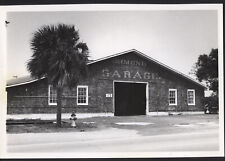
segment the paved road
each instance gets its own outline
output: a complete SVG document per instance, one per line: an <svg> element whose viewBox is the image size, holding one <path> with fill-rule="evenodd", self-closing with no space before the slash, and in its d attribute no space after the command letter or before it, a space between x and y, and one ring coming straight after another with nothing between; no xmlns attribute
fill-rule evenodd
<svg viewBox="0 0 225 161"><path fill-rule="evenodd" d="M95 122L98 128L91 130L86 129L83 133L76 129L69 131L71 132L45 133L31 133L7 134L7 149L9 156L20 156L20 154L25 153L31 157L40 156L39 152L43 155L53 155L52 157L69 152L78 157L86 157L86 154L104 152L100 154L115 153L122 154L119 156L123 155L127 157L127 152L135 157L134 152L146 152L147 157L149 157L149 152L172 152L185 152L193 154L193 152L198 153L209 154L213 151L218 154L219 148L219 134L218 115L200 115L198 116L177 116L169 117L171 116L159 117L126 117L94 118L79 120L83 122Z"/></svg>
<svg viewBox="0 0 225 161"><path fill-rule="evenodd" d="M139 135L135 130L131 130L112 128L100 131L88 132L55 133L23 134L8 134L8 152L23 152L27 153L32 152L151 152L155 151L162 152L168 152L173 151L177 152L182 151L219 151L219 141L218 130L217 128L207 129L200 129L199 131L191 132L185 133L187 132L173 134L163 135L145 136Z"/></svg>

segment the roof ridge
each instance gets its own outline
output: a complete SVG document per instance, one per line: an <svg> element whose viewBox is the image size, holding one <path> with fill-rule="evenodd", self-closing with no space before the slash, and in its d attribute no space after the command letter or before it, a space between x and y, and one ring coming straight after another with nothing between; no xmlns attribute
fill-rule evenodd
<svg viewBox="0 0 225 161"><path fill-rule="evenodd" d="M105 60L111 58L125 54L133 51L141 55L146 58L147 58L152 61L162 66L167 69L172 71L190 80L198 84L199 85L204 86L202 87L207 88L206 86L196 80L185 74L161 62L145 54L136 49L131 49L129 50L128 50L118 53L111 55L98 59L96 59L96 60L89 63L88 64L88 65L93 64L97 62Z"/></svg>

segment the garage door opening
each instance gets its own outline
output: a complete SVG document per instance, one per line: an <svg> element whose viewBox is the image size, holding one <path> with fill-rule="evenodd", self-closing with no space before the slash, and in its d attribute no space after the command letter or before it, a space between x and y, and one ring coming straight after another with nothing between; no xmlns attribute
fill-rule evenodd
<svg viewBox="0 0 225 161"><path fill-rule="evenodd" d="M115 116L124 116L141 115L145 115L146 113L146 83L135 83L119 82L115 82L114 86L115 98Z"/></svg>

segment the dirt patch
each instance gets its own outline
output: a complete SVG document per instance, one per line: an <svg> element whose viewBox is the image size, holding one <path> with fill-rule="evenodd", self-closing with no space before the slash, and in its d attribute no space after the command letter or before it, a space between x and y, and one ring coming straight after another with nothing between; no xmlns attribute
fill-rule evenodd
<svg viewBox="0 0 225 161"><path fill-rule="evenodd" d="M80 132L96 130L97 127L96 124L92 123L88 123L78 122L76 123L77 127L75 128L71 127L71 124L68 122L62 122L62 127L57 127L56 123L52 122L44 123L43 122L39 124L38 123L30 124L23 124L11 125L7 125L7 133L43 133L60 132Z"/></svg>
<svg viewBox="0 0 225 161"><path fill-rule="evenodd" d="M31 124L46 124L53 123L53 121L52 120L48 120L34 119L26 119L14 120L10 119L6 121L6 125L16 125Z"/></svg>

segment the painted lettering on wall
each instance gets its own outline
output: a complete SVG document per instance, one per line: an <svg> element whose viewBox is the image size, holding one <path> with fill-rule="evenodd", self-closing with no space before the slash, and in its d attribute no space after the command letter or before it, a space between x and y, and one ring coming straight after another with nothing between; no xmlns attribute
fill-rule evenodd
<svg viewBox="0 0 225 161"><path fill-rule="evenodd" d="M117 60L113 60L114 65L115 64L124 65L139 66L146 66L146 63L144 61L138 60L134 60L120 59L115 59Z"/></svg>
<svg viewBox="0 0 225 161"><path fill-rule="evenodd" d="M119 71L117 70L111 71L108 69L103 69L102 72L102 76L105 78L112 78L117 79L122 78L127 79L125 78L130 79L145 79L150 80L157 79L161 79L161 77L159 77L157 73L143 72L137 71L131 72L127 70L125 71Z"/></svg>

